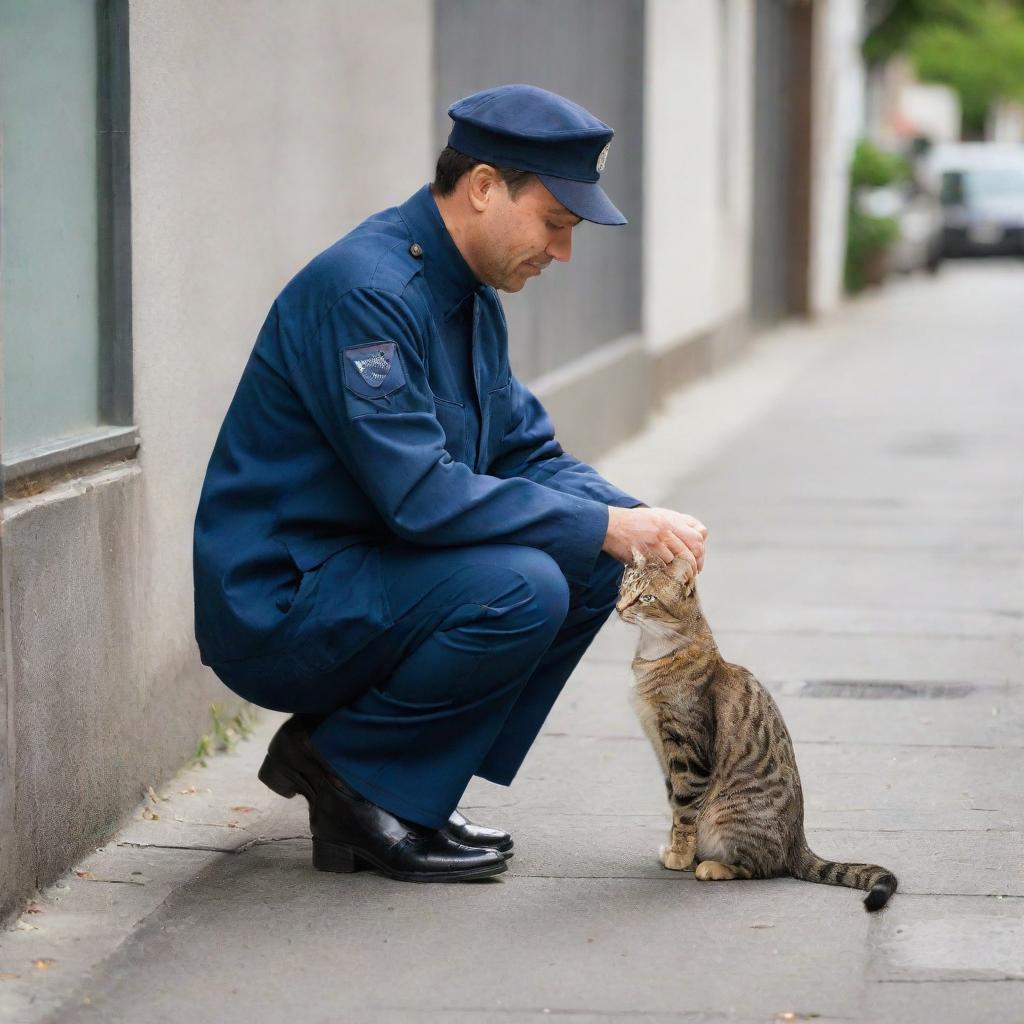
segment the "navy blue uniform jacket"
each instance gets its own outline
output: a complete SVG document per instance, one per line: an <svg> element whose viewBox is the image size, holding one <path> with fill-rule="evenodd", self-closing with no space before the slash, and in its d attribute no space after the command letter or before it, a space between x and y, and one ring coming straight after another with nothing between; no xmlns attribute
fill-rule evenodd
<svg viewBox="0 0 1024 1024"><path fill-rule="evenodd" d="M469 270L447 232L427 185L403 204L372 216L315 258L288 283L271 308L248 360L212 452L198 508L194 537L195 626L202 660L217 665L314 643L320 669L340 663L392 626L375 549L397 536L410 544L434 547L503 543L539 547L555 560L570 583L585 584L592 573L606 533L609 503L625 507L643 504L606 482L594 469L561 450L541 402L510 372L505 318L496 291L471 279L473 391L467 392L439 330L450 304L452 282ZM466 403L477 403L478 443L467 451Z"/></svg>

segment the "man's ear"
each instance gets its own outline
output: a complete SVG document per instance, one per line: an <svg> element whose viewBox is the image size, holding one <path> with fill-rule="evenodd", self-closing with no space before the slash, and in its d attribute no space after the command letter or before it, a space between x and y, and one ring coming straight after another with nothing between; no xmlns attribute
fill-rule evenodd
<svg viewBox="0 0 1024 1024"><path fill-rule="evenodd" d="M477 212L483 212L492 200L494 191L502 181L496 169L489 164L476 164L468 174L467 192L470 203Z"/></svg>

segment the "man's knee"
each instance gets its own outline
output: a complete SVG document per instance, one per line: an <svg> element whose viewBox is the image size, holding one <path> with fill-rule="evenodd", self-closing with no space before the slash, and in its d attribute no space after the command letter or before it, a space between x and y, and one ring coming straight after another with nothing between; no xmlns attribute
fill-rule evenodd
<svg viewBox="0 0 1024 1024"><path fill-rule="evenodd" d="M553 642L569 611L568 583L553 559L537 549L507 545L491 547L466 561L447 579L448 608L431 641L414 653L415 671L399 669L387 683L387 694L409 701L423 701L423 686L429 686L430 700L436 700L438 693L460 705L491 698L525 684L531 668Z"/></svg>
<svg viewBox="0 0 1024 1024"><path fill-rule="evenodd" d="M503 545L492 552L499 558L491 558L472 567L478 575L476 586L480 589L482 603L495 613L509 632L524 635L534 632L554 634L565 619L569 606L569 586L557 563L541 550L523 546Z"/></svg>
<svg viewBox="0 0 1024 1024"><path fill-rule="evenodd" d="M521 577L528 588L533 592L538 608L543 610L546 617L561 622L567 614L569 603L569 586L561 570L552 557L537 548L518 546L508 546L509 559L506 567Z"/></svg>

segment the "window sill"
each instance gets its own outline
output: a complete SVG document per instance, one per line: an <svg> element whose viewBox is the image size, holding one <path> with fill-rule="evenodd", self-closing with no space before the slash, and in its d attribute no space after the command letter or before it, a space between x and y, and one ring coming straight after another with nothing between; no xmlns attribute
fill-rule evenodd
<svg viewBox="0 0 1024 1024"><path fill-rule="evenodd" d="M56 480L65 478L79 469L93 469L98 463L134 456L139 444L138 429L134 426L105 426L86 433L15 451L5 455L0 472L0 485L4 494L38 492Z"/></svg>

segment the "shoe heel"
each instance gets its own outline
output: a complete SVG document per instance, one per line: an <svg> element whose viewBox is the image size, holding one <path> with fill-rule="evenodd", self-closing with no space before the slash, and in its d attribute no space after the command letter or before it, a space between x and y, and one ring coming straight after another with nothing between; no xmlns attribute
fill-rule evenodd
<svg viewBox="0 0 1024 1024"><path fill-rule="evenodd" d="M290 798L296 795L298 789L288 774L274 761L267 756L258 772L258 779L274 792L285 798Z"/></svg>
<svg viewBox="0 0 1024 1024"><path fill-rule="evenodd" d="M364 869L368 865L350 849L313 837L312 859L313 867L318 870L340 873L351 873Z"/></svg>

